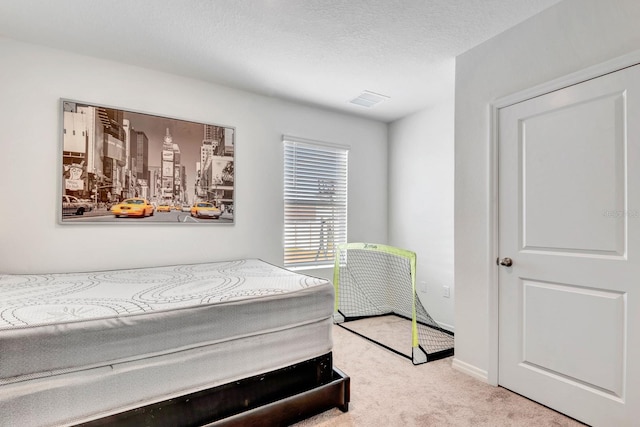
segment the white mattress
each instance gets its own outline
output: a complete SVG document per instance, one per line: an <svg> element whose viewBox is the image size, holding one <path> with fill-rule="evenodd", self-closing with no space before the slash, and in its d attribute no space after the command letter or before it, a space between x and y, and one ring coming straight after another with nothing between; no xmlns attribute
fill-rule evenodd
<svg viewBox="0 0 640 427"><path fill-rule="evenodd" d="M0 275L0 413L21 425L54 425L112 412L231 381L293 364L331 351L331 317L333 310L333 287L328 281L294 273L257 260L240 261L87 273L36 275Z"/></svg>

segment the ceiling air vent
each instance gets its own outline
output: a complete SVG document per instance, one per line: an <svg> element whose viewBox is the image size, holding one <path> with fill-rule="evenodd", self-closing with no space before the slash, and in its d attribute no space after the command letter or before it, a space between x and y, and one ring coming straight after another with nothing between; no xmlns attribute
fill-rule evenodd
<svg viewBox="0 0 640 427"><path fill-rule="evenodd" d="M355 98L350 101L350 103L365 107L370 108L390 98L387 96L368 91L365 91Z"/></svg>

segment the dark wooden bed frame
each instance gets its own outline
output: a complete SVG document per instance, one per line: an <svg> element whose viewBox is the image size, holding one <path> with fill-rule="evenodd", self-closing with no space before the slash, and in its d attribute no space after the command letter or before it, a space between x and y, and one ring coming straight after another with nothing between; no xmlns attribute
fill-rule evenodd
<svg viewBox="0 0 640 427"><path fill-rule="evenodd" d="M235 426L286 426L335 407L347 413L350 399L350 378L341 371L333 366L332 352L324 355L274 371L148 405L77 425L87 427L110 426L165 426L169 427L206 426L224 427Z"/></svg>

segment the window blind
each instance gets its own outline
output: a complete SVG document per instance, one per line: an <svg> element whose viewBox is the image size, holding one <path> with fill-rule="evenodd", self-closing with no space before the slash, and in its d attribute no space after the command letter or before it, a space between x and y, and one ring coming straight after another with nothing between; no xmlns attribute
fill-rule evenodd
<svg viewBox="0 0 640 427"><path fill-rule="evenodd" d="M284 145L284 266L289 267L333 266L336 246L347 241L347 186L348 148L338 147L284 137L283 141Z"/></svg>

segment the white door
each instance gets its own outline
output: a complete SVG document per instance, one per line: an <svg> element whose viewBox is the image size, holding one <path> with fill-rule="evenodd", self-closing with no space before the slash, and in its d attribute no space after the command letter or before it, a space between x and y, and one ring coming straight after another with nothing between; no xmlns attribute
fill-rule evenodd
<svg viewBox="0 0 640 427"><path fill-rule="evenodd" d="M635 66L503 108L499 110L499 253L503 264L513 264L499 266L499 384L516 392L593 426L639 426L640 419L640 66Z"/></svg>

